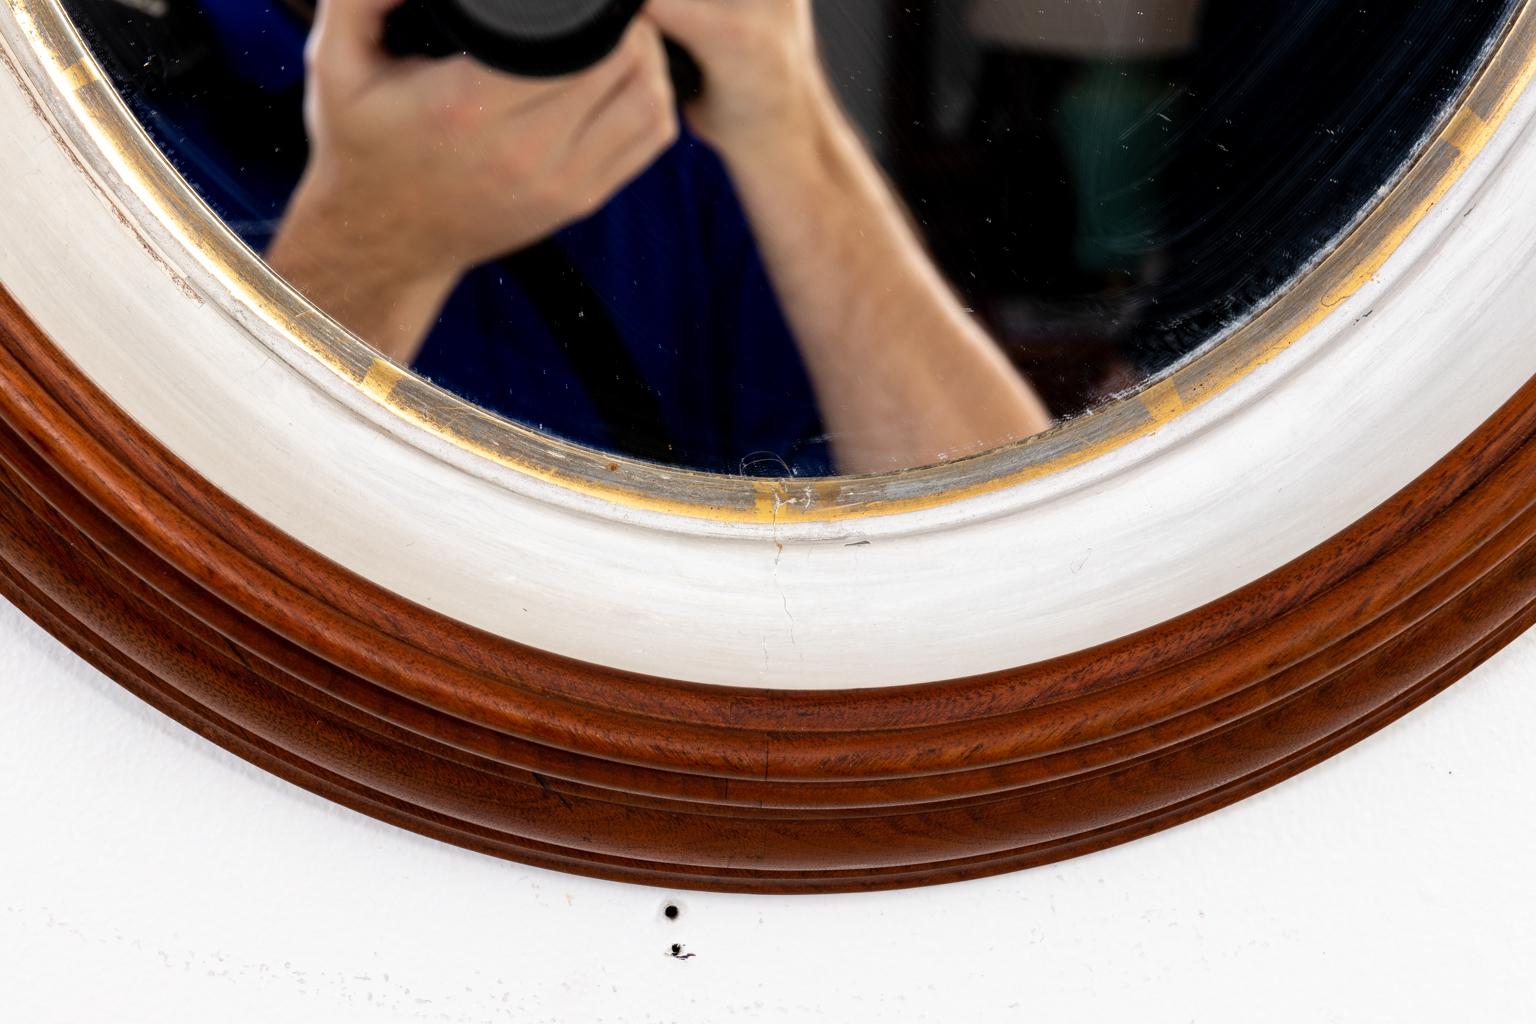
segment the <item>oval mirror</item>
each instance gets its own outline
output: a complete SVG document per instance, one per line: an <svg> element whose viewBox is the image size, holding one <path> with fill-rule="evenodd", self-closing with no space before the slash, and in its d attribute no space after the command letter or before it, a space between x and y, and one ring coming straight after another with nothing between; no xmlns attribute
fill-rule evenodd
<svg viewBox="0 0 1536 1024"><path fill-rule="evenodd" d="M1168 373L1251 317L1355 224L1442 118L1508 14L1508 2L1050 1L772 3L759 12L712 12L686 0L575 4L534 0L333 0L317 14L306 0L68 0L66 5L148 133L228 225L316 304L398 363L481 408L568 441L651 462L724 474L808 477L913 469L1021 441Z"/></svg>
<svg viewBox="0 0 1536 1024"><path fill-rule="evenodd" d="M0 592L132 691L241 756L331 799L422 833L512 859L639 882L759 891L824 891L928 884L1037 865L1149 834L1284 780L1408 712L1536 623L1536 365L1527 298L1536 287L1536 6L1491 0L1143 1L611 0L7 0L0 17L0 424Z"/></svg>

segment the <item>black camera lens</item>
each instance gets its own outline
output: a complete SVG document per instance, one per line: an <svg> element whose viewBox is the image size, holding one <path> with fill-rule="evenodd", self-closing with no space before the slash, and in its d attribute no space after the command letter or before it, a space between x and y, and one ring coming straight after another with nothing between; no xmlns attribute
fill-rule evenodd
<svg viewBox="0 0 1536 1024"><path fill-rule="evenodd" d="M574 73L600 61L614 49L645 0L409 0L389 17L385 42L395 53L439 56L464 52L488 65L510 73L527 76L555 76Z"/></svg>

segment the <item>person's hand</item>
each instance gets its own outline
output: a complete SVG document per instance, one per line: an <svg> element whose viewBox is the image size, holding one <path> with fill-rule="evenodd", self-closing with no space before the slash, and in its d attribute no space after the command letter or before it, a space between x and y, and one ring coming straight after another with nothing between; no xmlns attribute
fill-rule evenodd
<svg viewBox="0 0 1536 1024"><path fill-rule="evenodd" d="M835 109L821 69L810 0L649 0L644 15L688 51L702 67L706 84L704 94L688 111L691 127L731 162L742 165L761 157L779 156L787 148L813 144L818 131Z"/></svg>
<svg viewBox="0 0 1536 1024"><path fill-rule="evenodd" d="M361 334L366 309L348 317L344 293L360 298L380 290L441 292L478 263L529 245L596 210L670 146L677 133L675 106L659 34L654 26L638 19L614 54L580 74L556 79L522 79L490 70L465 57L436 60L393 57L381 48L384 18L401 0L323 0L307 50L306 119L312 146L311 159L268 259L320 304ZM402 349L371 338L392 354Z"/></svg>
<svg viewBox="0 0 1536 1024"><path fill-rule="evenodd" d="M638 22L612 56L582 74L556 79L523 79L491 71L466 56L437 60L394 58L379 47L384 17L400 0L323 0L307 52L308 72L307 119L314 157L305 185L355 219L368 217L417 258L461 270L535 241L593 211L652 162L676 137L674 106L660 41L654 28Z"/></svg>

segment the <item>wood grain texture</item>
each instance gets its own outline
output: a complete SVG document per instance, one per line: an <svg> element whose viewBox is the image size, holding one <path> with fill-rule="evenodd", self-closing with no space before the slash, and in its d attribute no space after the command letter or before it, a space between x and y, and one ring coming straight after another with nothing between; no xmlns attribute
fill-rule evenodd
<svg viewBox="0 0 1536 1024"><path fill-rule="evenodd" d="M472 630L349 574L277 532L181 465L76 371L7 296L0 310L0 591L73 649L141 697L215 742L293 782L373 816L462 846L537 865L647 884L767 892L822 892L915 885L968 878L1045 863L1132 839L1224 806L1316 763L1427 700L1536 621L1536 380L1446 459L1381 508L1301 559L1211 605L1121 641L1048 662L982 677L882 690L794 692L711 687L640 677L557 658Z"/></svg>

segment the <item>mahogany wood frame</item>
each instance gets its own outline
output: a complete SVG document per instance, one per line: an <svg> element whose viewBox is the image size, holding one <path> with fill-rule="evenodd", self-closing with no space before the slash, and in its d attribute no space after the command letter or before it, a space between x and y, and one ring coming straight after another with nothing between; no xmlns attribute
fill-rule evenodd
<svg viewBox="0 0 1536 1024"><path fill-rule="evenodd" d="M1463 675L1536 621L1536 380L1458 449L1387 504L1303 558L1207 607L1126 639L1046 663L979 678L882 690L805 693L718 688L636 677L540 653L447 620L339 569L254 517L179 463L78 373L7 296L0 299L0 592L89 661L161 710L244 758L328 798L418 832L517 861L633 882L759 892L823 892L904 886L970 878L1050 862L1133 839L1221 807L1302 770L1390 722Z"/></svg>
<svg viewBox="0 0 1536 1024"><path fill-rule="evenodd" d="M338 567L249 512L183 464L93 385L0 289L0 593L122 685L214 742L292 782L377 818L459 845L530 864L647 884L760 892L823 892L886 888L965 879L1050 862L1126 841L1214 810L1305 769L1388 723L1463 675L1536 621L1536 380L1531 381L1475 434L1396 497L1307 555L1213 603L1141 633L1056 660L981 677L889 689L802 692L714 687L636 676L538 652L431 612ZM1441 194L1433 180L1410 189L1409 206L1426 209ZM1365 254L1342 274L1370 266L1381 229L1366 229ZM1306 285L1328 296L1340 285L1323 279Z"/></svg>

